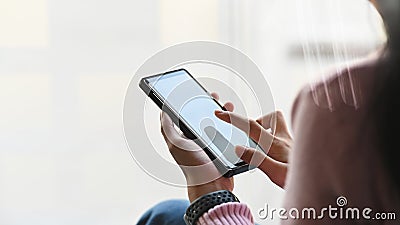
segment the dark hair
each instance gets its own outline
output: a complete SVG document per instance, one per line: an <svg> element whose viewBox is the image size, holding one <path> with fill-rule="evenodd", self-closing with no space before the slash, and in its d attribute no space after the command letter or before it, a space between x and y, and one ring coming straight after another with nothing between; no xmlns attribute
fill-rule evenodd
<svg viewBox="0 0 400 225"><path fill-rule="evenodd" d="M376 94L371 105L372 119L375 123L375 126L377 130L378 146L384 159L384 164L394 184L399 191L400 189L400 163L397 157L400 150L399 134L400 126L400 59L399 55L400 51L399 42L399 30L397 27L400 21L399 20L400 9L398 7L400 4L393 4L397 7L393 8L388 11L382 10L381 13L385 23L388 39L385 55L379 64L376 76L376 83L377 87ZM386 0L386 2L391 1L399 1L397 0Z"/></svg>

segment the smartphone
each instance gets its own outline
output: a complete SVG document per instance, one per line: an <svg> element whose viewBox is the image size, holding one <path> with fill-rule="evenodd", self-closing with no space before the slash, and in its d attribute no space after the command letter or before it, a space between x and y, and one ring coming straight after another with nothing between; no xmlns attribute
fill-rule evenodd
<svg viewBox="0 0 400 225"><path fill-rule="evenodd" d="M207 154L214 163L223 176L228 177L253 169L253 167L243 161L235 154L234 147L237 145L243 145L263 151L261 147L244 132L236 127L217 118L214 114L215 110L227 110L214 99L206 89L185 69L180 69L142 78L139 84L140 88L156 103L158 107L168 114L172 120L187 138L194 140Z"/></svg>

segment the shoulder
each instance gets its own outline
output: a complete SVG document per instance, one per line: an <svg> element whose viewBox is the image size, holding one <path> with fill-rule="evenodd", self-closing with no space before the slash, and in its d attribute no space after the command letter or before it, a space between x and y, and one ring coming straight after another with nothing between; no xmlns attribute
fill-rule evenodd
<svg viewBox="0 0 400 225"><path fill-rule="evenodd" d="M291 112L292 124L294 125L298 119L299 113L308 115L319 116L333 113L331 112L342 113L353 113L358 112L363 109L370 98L373 90L378 60L376 59L369 59L361 61L355 62L351 64L344 65L323 76L321 80L308 84L301 89L294 101Z"/></svg>

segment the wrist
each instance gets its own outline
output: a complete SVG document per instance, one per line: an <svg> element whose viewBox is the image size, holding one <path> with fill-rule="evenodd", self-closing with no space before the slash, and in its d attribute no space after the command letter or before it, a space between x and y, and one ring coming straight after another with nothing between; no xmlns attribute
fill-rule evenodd
<svg viewBox="0 0 400 225"><path fill-rule="evenodd" d="M233 180L228 178L226 178L222 177L214 181L204 184L193 186L188 186L187 191L188 189L188 197L190 202L192 202L198 198L206 194L217 191L222 190L233 191Z"/></svg>

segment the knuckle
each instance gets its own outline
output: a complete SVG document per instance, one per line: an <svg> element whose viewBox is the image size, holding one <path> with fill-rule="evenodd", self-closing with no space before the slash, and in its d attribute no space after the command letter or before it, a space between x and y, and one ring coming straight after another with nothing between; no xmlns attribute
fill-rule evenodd
<svg viewBox="0 0 400 225"><path fill-rule="evenodd" d="M275 113L277 116L282 117L283 117L283 112L281 110L277 110Z"/></svg>
<svg viewBox="0 0 400 225"><path fill-rule="evenodd" d="M273 145L276 147L283 148L288 148L290 149L292 144L291 141L287 140L283 138L278 137L274 137L273 141Z"/></svg>
<svg viewBox="0 0 400 225"><path fill-rule="evenodd" d="M284 116L282 111L276 111L275 116L275 117L278 123L284 123L285 121L284 120Z"/></svg>
<svg viewBox="0 0 400 225"><path fill-rule="evenodd" d="M258 124L256 120L252 119L250 119L249 122L250 127L253 128L258 126Z"/></svg>
<svg viewBox="0 0 400 225"><path fill-rule="evenodd" d="M276 137L274 137L272 142L273 146L277 146L281 145L281 144L282 140L281 142L280 138Z"/></svg>

